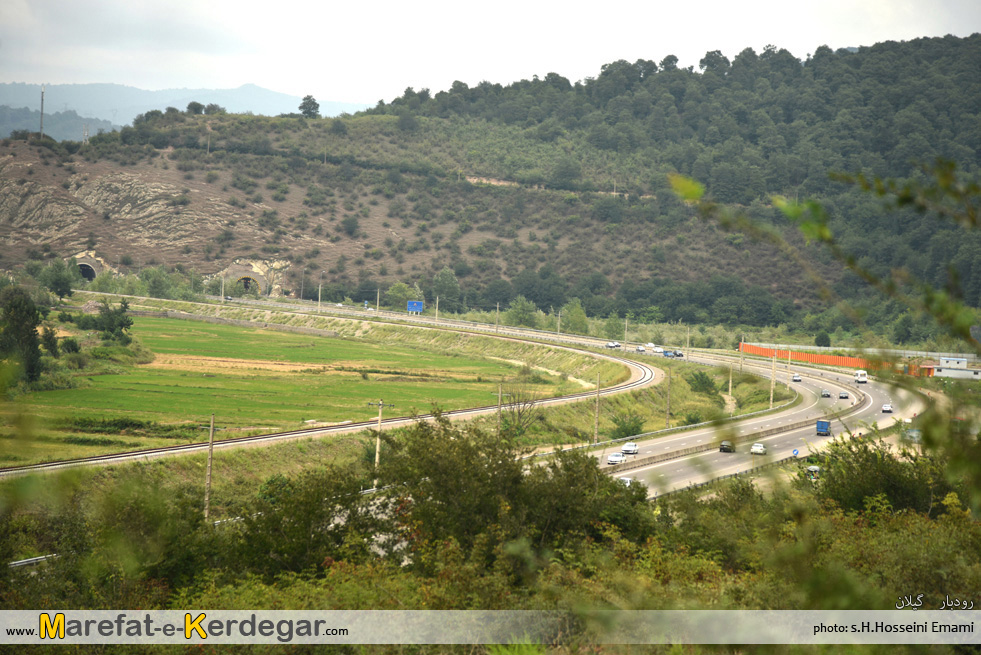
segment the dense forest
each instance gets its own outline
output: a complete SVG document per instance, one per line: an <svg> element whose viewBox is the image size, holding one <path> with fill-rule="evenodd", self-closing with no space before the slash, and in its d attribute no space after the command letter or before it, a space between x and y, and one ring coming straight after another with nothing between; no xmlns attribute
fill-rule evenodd
<svg viewBox="0 0 981 655"><path fill-rule="evenodd" d="M855 321L919 342L932 336L921 316L905 315L905 306L869 295L864 280L844 270L825 250L807 245L771 203L771 196L818 199L828 210L837 242L874 275L904 268L911 278L945 288L974 307L981 306L981 236L908 207L884 213L879 199L832 178L833 172L860 172L880 178L920 179L920 166L941 158L955 162L963 179L977 178L981 144L981 36L932 38L837 51L822 47L802 62L784 49L744 50L731 61L717 51L705 54L697 70L677 67L677 59L610 63L594 78L574 83L555 73L509 84L454 85L447 91L412 90L357 115L324 120L295 113L277 118L225 114L221 107L197 103L147 112L122 130L95 135L89 145L47 143L49 150L81 167L88 163L145 171L176 168L190 183L169 201L175 214L194 212L194 185L226 194L229 218L221 228L201 228L201 243L178 251L157 250L152 263L207 271L234 257L290 260L289 292L311 298L317 288L308 280L322 277L328 299L370 300L398 282L415 285L430 302L438 293L437 275L448 269L454 282L440 304L450 311L504 307L520 296L549 314L576 298L590 316L761 326L787 324L811 332L855 329ZM668 189L671 172L704 181L713 200L735 206L800 250L809 272L772 247L703 222ZM106 232L117 233L113 206L98 207ZM75 177L63 184L70 192L83 186Z"/></svg>

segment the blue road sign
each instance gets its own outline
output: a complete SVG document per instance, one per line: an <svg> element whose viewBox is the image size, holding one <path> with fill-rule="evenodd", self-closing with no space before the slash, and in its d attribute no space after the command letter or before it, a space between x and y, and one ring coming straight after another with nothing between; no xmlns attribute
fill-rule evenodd
<svg viewBox="0 0 981 655"><path fill-rule="evenodd" d="M407 301L407 311L411 313L422 313L424 309L424 301L413 301L409 300L411 301Z"/></svg>
<svg viewBox="0 0 981 655"><path fill-rule="evenodd" d="M793 455L796 457L798 454L798 450L796 449L793 450Z"/></svg>

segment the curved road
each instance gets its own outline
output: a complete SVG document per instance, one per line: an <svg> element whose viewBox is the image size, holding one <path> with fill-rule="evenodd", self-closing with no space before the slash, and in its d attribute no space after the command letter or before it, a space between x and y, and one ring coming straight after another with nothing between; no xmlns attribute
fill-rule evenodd
<svg viewBox="0 0 981 655"><path fill-rule="evenodd" d="M790 370L801 375L801 382L792 382L790 386L801 395L801 404L785 412L773 413L718 427L702 428L640 444L640 452L635 456L627 456L628 463L654 455L712 443L712 449L636 468L615 468L614 476L643 482L655 495L735 473L744 472L767 462L793 456L795 450L802 457L823 447L832 438L816 436L816 421L820 418L831 419L833 435L867 433L874 423L884 428L923 411L925 404L916 394L873 381L856 385L852 375L794 365ZM746 361L743 366L769 377L771 370L770 363ZM723 453L713 446L725 438L736 443L736 453ZM734 367L738 367L738 359L697 356L692 361L718 365L720 359L734 362ZM749 454L750 445L755 442L763 443L767 450L766 456ZM777 376L778 384L786 384L790 374L778 364ZM894 413L882 413L882 406L889 403L894 406ZM603 451L603 463L607 454L619 449L620 443ZM775 434L753 438L753 433L774 432L785 427ZM806 426L790 429L792 424L808 421ZM831 398L821 398L824 388L831 392ZM838 399L841 392L848 393L849 399Z"/></svg>

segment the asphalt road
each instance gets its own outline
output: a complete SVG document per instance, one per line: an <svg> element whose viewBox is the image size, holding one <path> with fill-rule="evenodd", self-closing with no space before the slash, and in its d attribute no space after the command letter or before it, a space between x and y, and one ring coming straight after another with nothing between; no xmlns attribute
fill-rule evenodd
<svg viewBox="0 0 981 655"><path fill-rule="evenodd" d="M800 457L821 449L832 438L816 436L816 421L820 418L832 420L832 434L868 432L874 423L884 428L923 411L926 404L915 394L873 381L866 384L856 384L850 375L792 365L790 371L801 374L801 382L792 382L790 386L801 395L801 403L789 409L721 426L700 428L673 435L645 441L636 440L640 447L638 455L627 455L627 464L654 455L669 453L692 447L713 444L712 450L688 455L637 468L615 471L616 477L639 481L648 487L652 496L735 473L744 472L767 462L793 456L795 449ZM753 439L752 435L802 422L808 420L808 426ZM736 452L722 453L713 445L724 439L736 442ZM744 367L769 376L771 365L746 362ZM609 453L621 451L618 443L596 453L604 464ZM778 363L777 372L778 384L786 384L790 374ZM767 455L751 455L750 444L764 443ZM854 408L860 404L856 412L844 417L838 415L842 410ZM888 402L894 406L894 413L882 413L881 408ZM831 398L821 398L822 388L831 391ZM839 392L848 392L849 399L839 399ZM707 359L697 356L692 360L709 364ZM856 392L860 388L861 398Z"/></svg>

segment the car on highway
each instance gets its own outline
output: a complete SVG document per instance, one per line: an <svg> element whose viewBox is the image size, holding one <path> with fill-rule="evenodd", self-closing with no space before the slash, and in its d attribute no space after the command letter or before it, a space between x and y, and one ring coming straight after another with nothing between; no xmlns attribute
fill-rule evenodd
<svg viewBox="0 0 981 655"><path fill-rule="evenodd" d="M754 455L767 455L767 450L765 444L761 443L753 443L750 449L750 453Z"/></svg>
<svg viewBox="0 0 981 655"><path fill-rule="evenodd" d="M821 397L824 398L830 398L832 394L831 393L830 391L826 389L822 389L821 393Z"/></svg>
<svg viewBox="0 0 981 655"><path fill-rule="evenodd" d="M665 350L662 355L667 358L674 358L675 356L674 352L669 350Z"/></svg>
<svg viewBox="0 0 981 655"><path fill-rule="evenodd" d="M621 452L626 455L627 454L635 455L639 453L639 447L637 443L633 442L629 442L622 445Z"/></svg>
<svg viewBox="0 0 981 655"><path fill-rule="evenodd" d="M678 358L682 358L684 357L684 353L682 351L678 350L679 351L675 351L674 356Z"/></svg>
<svg viewBox="0 0 981 655"><path fill-rule="evenodd" d="M735 446L731 441L725 440L720 443L719 452L735 452Z"/></svg>
<svg viewBox="0 0 981 655"><path fill-rule="evenodd" d="M894 410L892 404L888 403L882 405L881 411L884 413L893 413Z"/></svg>
<svg viewBox="0 0 981 655"><path fill-rule="evenodd" d="M845 391L841 391L840 393L839 391L838 398L841 399L847 399L849 398L849 394Z"/></svg>
<svg viewBox="0 0 981 655"><path fill-rule="evenodd" d="M792 377L792 381L795 382L801 382L802 380L801 376L798 374L794 374Z"/></svg>
<svg viewBox="0 0 981 655"><path fill-rule="evenodd" d="M646 351L644 346L640 345L639 344L636 348L636 352L639 353L645 353Z"/></svg>
<svg viewBox="0 0 981 655"><path fill-rule="evenodd" d="M642 484L638 480L628 477L623 478L618 478L618 481L625 485L625 486L629 487L636 484Z"/></svg>
<svg viewBox="0 0 981 655"><path fill-rule="evenodd" d="M610 465L614 465L624 463L626 459L625 455L621 452L615 452L608 455L607 462Z"/></svg>
<svg viewBox="0 0 981 655"><path fill-rule="evenodd" d="M609 349L617 349L621 347L621 343L614 341L612 341L607 343L605 347Z"/></svg>

